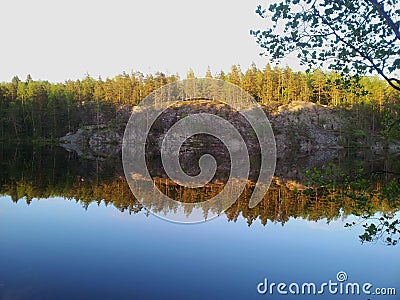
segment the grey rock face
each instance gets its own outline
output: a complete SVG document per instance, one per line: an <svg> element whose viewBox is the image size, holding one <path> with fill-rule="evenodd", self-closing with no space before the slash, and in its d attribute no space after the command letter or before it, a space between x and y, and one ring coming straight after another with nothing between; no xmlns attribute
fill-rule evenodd
<svg viewBox="0 0 400 300"><path fill-rule="evenodd" d="M100 157L108 157L117 155L120 153L122 137L121 134L110 129L104 124L94 125L85 126L77 130L76 134L68 134L60 139L64 148L68 150L77 152L79 156L85 157L90 159Z"/></svg>
<svg viewBox="0 0 400 300"><path fill-rule="evenodd" d="M339 110L310 102L294 101L289 104L276 107L273 112L268 112L269 107L264 108L274 131L278 158L286 157L292 153L304 155L333 151L342 148L343 140L343 130L351 121L342 116ZM252 130L248 126L238 112L227 110L222 104L204 103L179 105L168 109L161 114L153 126L153 130L147 139L152 148L161 146L164 135L174 123L191 114L203 112L222 116L237 128L246 142L250 154L257 154L260 150ZM123 133L130 111L124 110L124 115L118 115L114 121L119 126L113 127L107 124L84 126L75 133L64 136L61 140L66 148L79 148L81 152L89 153L94 156L102 156L106 157L120 154ZM202 148L207 148L218 154L222 149L220 144L211 139L199 138L195 136L190 138L182 147L185 152ZM392 152L398 152L400 148L400 143L393 143L384 145L382 136L373 136L366 140L355 141L357 146L381 149L385 147ZM146 111L134 109L133 114L146 114ZM137 137L131 136L129 141L135 141ZM131 130L131 135L138 134Z"/></svg>

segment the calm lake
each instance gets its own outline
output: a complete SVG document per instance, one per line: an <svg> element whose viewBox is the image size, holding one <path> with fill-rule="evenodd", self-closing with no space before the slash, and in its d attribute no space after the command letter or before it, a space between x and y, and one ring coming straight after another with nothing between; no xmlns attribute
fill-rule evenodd
<svg viewBox="0 0 400 300"><path fill-rule="evenodd" d="M400 160L396 155L377 155L367 152L340 152L323 159L323 155L296 157L278 162L276 173L278 178L263 201L253 209L248 208L245 197L239 200L221 216L208 222L191 225L176 224L161 219L146 211L134 198L125 180L120 158L85 159L56 146L0 145L0 299L366 299L400 299L400 245L391 245L399 236L397 231L400 205L398 182L400 175ZM354 191L336 189L302 192L290 186L307 183L303 170L333 165L355 182ZM180 200L185 201L200 197L198 193L180 193ZM360 290L359 296L351 291L347 283L359 284ZM364 183L369 185L368 195L362 193ZM313 296L312 286L303 283L315 283L316 290ZM371 284L366 293L362 290L365 283ZM163 188L172 190L176 187L168 185ZM344 226L354 221L354 226Z"/></svg>

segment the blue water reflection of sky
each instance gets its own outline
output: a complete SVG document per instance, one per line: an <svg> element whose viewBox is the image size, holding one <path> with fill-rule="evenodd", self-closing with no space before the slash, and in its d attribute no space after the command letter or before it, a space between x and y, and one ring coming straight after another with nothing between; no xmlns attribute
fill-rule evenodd
<svg viewBox="0 0 400 300"><path fill-rule="evenodd" d="M9 197L0 197L0 299L253 299L344 299L343 295L316 297L257 295L256 285L266 277L271 281L288 283L310 281L321 283L335 278L338 271L345 271L353 282L372 282L374 286L395 287L400 293L400 248L385 246L379 243L361 245L358 238L363 228L343 229L344 221L338 220L326 226L326 221L310 222L303 220L291 220L284 225L269 223L265 226L256 221L249 227L244 219L240 218L236 223L228 222L225 216L198 225L183 225L167 222L151 215L121 213L115 207L91 204L86 212L78 202L58 198L35 200L28 207L24 201L13 203ZM376 296L369 299L399 299L398 296ZM356 299L368 299L363 295Z"/></svg>

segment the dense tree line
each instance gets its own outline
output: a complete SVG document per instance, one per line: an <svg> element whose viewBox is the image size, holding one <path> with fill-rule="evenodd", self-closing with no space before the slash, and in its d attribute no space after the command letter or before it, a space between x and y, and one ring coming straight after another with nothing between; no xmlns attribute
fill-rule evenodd
<svg viewBox="0 0 400 300"><path fill-rule="evenodd" d="M156 89L164 85L180 79L178 75L167 75L160 73L145 76L141 73L123 73L113 78L93 78L88 75L82 80L69 80L63 83L51 83L47 81L35 81L28 75L25 81L15 77L9 82L0 82L0 140L31 139L54 139L76 130L82 125L86 125L106 122L105 118L112 118L121 107L136 105L147 95ZM213 75L210 70L206 72L205 77L211 77L231 82L241 87L247 91L259 102L267 105L272 104L288 104L294 101L309 101L323 105L352 109L356 109L368 119L372 117L374 121L374 126L381 125L383 129L390 129L393 120L397 120L400 102L400 94L389 86L386 82L376 77L363 77L359 79L354 78L352 83L342 78L338 73L315 70L311 72L294 72L289 67L283 68L267 66L263 69L259 69L254 64L244 71L237 65L232 66L231 70L226 73L222 71ZM195 78L193 71L189 71L186 78Z"/></svg>

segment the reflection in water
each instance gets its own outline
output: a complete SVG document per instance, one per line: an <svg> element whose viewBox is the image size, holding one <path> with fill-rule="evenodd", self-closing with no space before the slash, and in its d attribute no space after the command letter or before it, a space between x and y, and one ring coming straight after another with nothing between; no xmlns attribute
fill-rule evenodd
<svg viewBox="0 0 400 300"><path fill-rule="evenodd" d="M245 190L240 197L225 213L227 220L236 222L240 216L246 219L249 226L258 219L264 226L268 222L286 223L290 218L299 218L311 221L325 219L329 222L352 215L360 216L360 222L349 223L348 227L360 224L365 227L365 233L359 237L362 242L372 242L380 240L387 244L396 245L399 239L399 222L395 216L400 207L400 188L398 177L400 166L395 164L398 160L392 158L380 159L373 157L372 161L367 159L347 159L343 154L331 164L325 164L326 168L319 168L305 174L302 170L307 169L298 158L296 165L278 163L276 176L263 200L255 208L249 208L248 201L254 186L253 182L247 182ZM58 147L8 146L2 145L0 149L0 194L10 196L14 202L24 200L29 205L33 198L47 198L58 196L77 201L86 209L93 202L98 204L113 205L121 211L136 213L143 209L141 204L134 198L124 177L120 159L110 159L84 160ZM154 178L155 183L162 192L181 202L191 203L204 201L219 193L224 183L216 181L201 188L184 188L165 178ZM206 207L204 214L207 215L210 211L223 214L221 207ZM177 207L160 206L155 209L160 212L177 209ZM289 170L286 177L282 174L284 170Z"/></svg>

